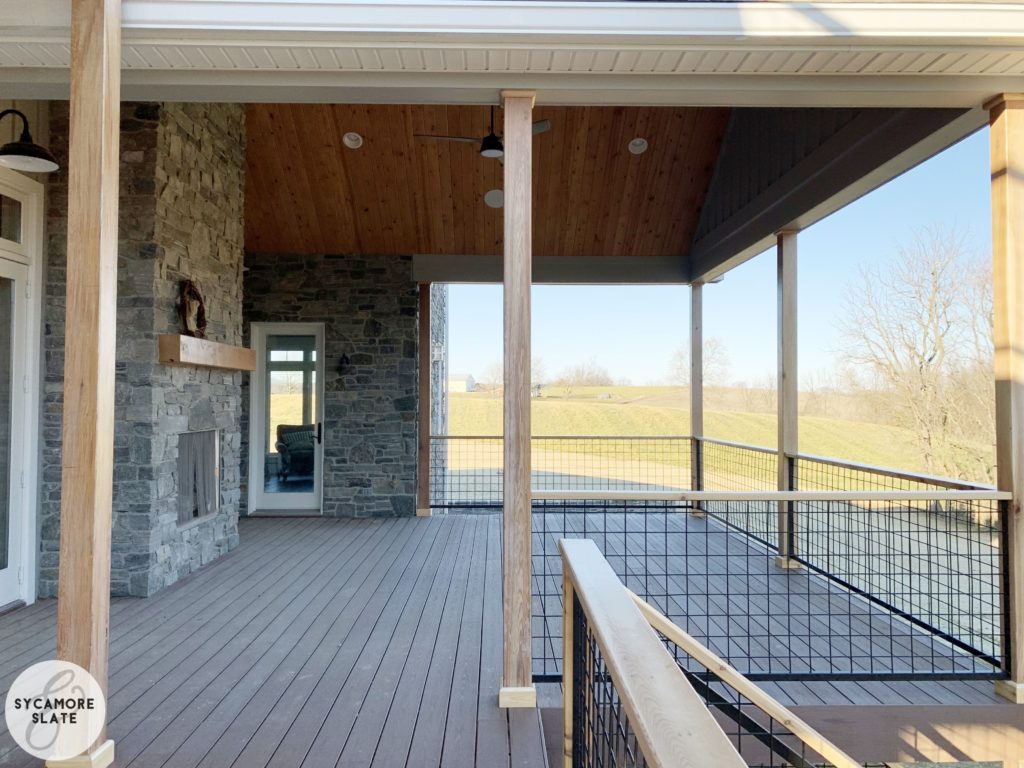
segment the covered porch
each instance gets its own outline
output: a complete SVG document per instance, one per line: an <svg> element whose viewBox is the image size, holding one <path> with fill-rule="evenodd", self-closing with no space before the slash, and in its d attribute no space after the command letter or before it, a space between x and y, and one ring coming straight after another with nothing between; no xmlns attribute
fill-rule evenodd
<svg viewBox="0 0 1024 768"><path fill-rule="evenodd" d="M228 556L148 599L115 598L111 605L109 736L118 744L118 765L175 768L245 766L519 766L533 768L558 764L561 746L561 685L540 683L540 709L497 707L501 667L501 522L499 514L451 514L426 520L272 518L241 521L242 545ZM965 746L920 738L928 718L938 716L949 734L974 732L974 756L998 754L999 738L1011 738L1015 754L1024 755L1024 734L1015 728L1017 709L995 695L989 682L962 680L875 680L760 682L762 688L838 740L858 759L953 760ZM0 686L5 687L27 664L54 656L55 602L46 601L0 617ZM583 517L548 525L548 536L590 537L606 548L611 561L621 556L625 531L589 512L591 530L583 531ZM684 511L673 514L674 545L699 551L709 540L701 530L714 523ZM793 627L790 642L778 635L765 652L786 666L808 635L803 627ZM874 634L876 644L933 642L929 633L909 633L891 626ZM0 765L17 767L37 764L15 747L5 728L0 739ZM690 621L722 618L722 611L692 592ZM828 615L813 616L811 634L828 637ZM760 632L728 633L736 643L759 642ZM743 533L731 532L734 553L747 546ZM540 673L551 654L540 648L535 668ZM790 600L803 600L807 590L793 583ZM545 595L538 585L535 606L540 612ZM855 725L874 722L869 738ZM538 584L544 579L545 565L537 560ZM855 705L841 714L834 705ZM537 552L546 550L538 533Z"/></svg>
<svg viewBox="0 0 1024 768"><path fill-rule="evenodd" d="M0 672L7 683L31 661L56 655L85 667L109 692L109 725L87 754L54 765L190 766L599 765L580 753L581 737L632 740L634 731L602 719L623 701L635 728L681 737L709 716L683 717L647 689L652 655L685 697L704 672L687 668L675 633L683 624L780 702L802 707L845 704L889 706L890 740L843 745L857 760L1019 756L1019 705L1024 697L1024 442L1024 216L1024 97L1012 91L1024 66L1020 12L1002 6L940 14L931 5L831 4L826 12L778 3L604 4L595 7L513 3L365 6L277 3L156 3L76 0L69 24L54 3L39 11L37 34L0 12L0 31L16 40L1 72L13 98L57 102L61 165L45 218L39 181L32 231L47 238L46 261L16 254L34 286L31 345L44 351L45 365L26 366L24 411L42 443L38 465L27 470L27 599L57 596L0 617ZM987 124L991 135L998 489L843 467L833 486L808 484L798 443L797 248L799 232ZM536 282L690 285L690 434L675 439L674 480L622 489L537 464L531 425L531 288ZM774 246L777 263L777 445L742 449L715 480L703 417L702 292L733 267ZM457 498L433 414L436 286L457 281L504 284L503 428L496 447L501 480ZM260 369L251 346L259 331L283 336L294 322L316 341L279 349L304 377L300 425L301 445L256 430ZM178 326L176 284L200 275L212 285L211 334L246 362L168 359L157 340ZM977 705L969 718L999 725L976 745L900 741L935 721L923 707ZM276 493L290 481L317 505L258 520L254 492ZM561 541L583 536L600 545L579 558L599 579L569 573ZM588 702L576 660L592 664L588 685L610 689L585 722L577 705ZM199 484L180 484L204 454L212 503L189 504ZM982 589L961 588L958 552L941 548L959 535ZM618 617L572 592L599 594L614 586ZM32 764L4 736L0 764ZM921 561L942 571L929 593L917 579ZM834 559L834 543L852 535L863 549ZM647 712L611 688L644 693ZM182 435L212 432L200 450ZM830 712L806 712L825 733ZM502 513L477 509L483 495ZM156 594L141 602L110 594Z"/></svg>

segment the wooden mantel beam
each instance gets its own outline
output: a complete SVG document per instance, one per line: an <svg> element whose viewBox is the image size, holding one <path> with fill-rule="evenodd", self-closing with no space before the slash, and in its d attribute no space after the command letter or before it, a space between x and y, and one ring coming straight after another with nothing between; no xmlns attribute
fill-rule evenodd
<svg viewBox="0 0 1024 768"><path fill-rule="evenodd" d="M1006 549L1009 571L1008 586L1009 648L1003 649L1011 679L996 682L996 692L1017 703L1024 703L1024 507L1024 329L1024 94L1007 94L989 102L992 209L993 302L994 316L997 481L999 489L1014 493L1006 511L1008 518Z"/></svg>
<svg viewBox="0 0 1024 768"><path fill-rule="evenodd" d="M105 690L107 681L109 617L118 229L121 15L121 0L71 0L71 70L66 323L62 449L61 524L57 622L57 656L89 670ZM114 747L104 733L87 754L69 761L52 762L48 765L107 766L113 761Z"/></svg>
<svg viewBox="0 0 1024 768"><path fill-rule="evenodd" d="M532 116L534 93L525 91L503 91L504 128L504 398L503 571L504 663L499 705L505 707L536 707L536 692L532 682L531 577L531 365L532 207Z"/></svg>

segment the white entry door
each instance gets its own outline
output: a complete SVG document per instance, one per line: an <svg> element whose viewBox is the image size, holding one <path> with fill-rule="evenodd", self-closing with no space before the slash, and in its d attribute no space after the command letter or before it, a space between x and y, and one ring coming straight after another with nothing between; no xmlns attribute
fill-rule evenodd
<svg viewBox="0 0 1024 768"><path fill-rule="evenodd" d="M284 511L320 513L322 503L324 434L323 429L324 331L323 324L291 323L253 323L252 328L252 343L257 355L257 369L251 382L250 432L249 513Z"/></svg>
<svg viewBox="0 0 1024 768"><path fill-rule="evenodd" d="M41 259L42 186L14 171L0 168L0 608L19 601L32 602L35 595L35 489L38 419L37 378L39 334L38 272Z"/></svg>

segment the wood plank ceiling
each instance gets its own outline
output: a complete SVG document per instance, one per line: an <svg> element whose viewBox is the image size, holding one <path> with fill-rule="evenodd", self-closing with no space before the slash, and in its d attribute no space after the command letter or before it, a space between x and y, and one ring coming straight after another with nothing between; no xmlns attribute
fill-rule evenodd
<svg viewBox="0 0 1024 768"><path fill-rule="evenodd" d="M246 247L249 252L498 255L502 249L502 211L485 206L483 194L502 185L502 165L479 155L477 145L418 139L413 134L483 136L488 132L489 108L477 106L305 105L250 105L247 110ZM725 130L730 110L715 108L607 107L537 107L535 120L551 120L551 130L534 137L534 252L539 256L681 256L688 253ZM348 130L359 133L365 141L359 150L346 149L341 139ZM647 138L650 147L643 155L631 155L626 144L635 137ZM497 108L495 118L499 135L502 113Z"/></svg>

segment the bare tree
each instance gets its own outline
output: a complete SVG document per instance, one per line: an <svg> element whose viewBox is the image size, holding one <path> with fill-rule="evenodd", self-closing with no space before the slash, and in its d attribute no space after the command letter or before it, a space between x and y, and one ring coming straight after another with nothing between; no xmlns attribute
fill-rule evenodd
<svg viewBox="0 0 1024 768"><path fill-rule="evenodd" d="M606 369L597 364L596 359L592 359L587 362L575 365L563 370L554 383L563 388L566 396L570 396L576 387L595 386L611 386L613 382L612 378Z"/></svg>
<svg viewBox="0 0 1024 768"><path fill-rule="evenodd" d="M877 384L889 393L898 418L915 433L927 470L960 475L981 469L967 442L978 443L986 437L977 432L987 417L981 414L989 407L981 403L992 398L991 387L980 387L971 372L991 371L991 298L985 299L988 288L980 272L974 290L966 290L964 276L979 272L978 261L970 252L965 234L934 226L917 232L910 243L900 248L893 264L885 269L862 270L860 281L849 289L845 302L842 330L846 344L844 355L849 362L867 367Z"/></svg>
<svg viewBox="0 0 1024 768"><path fill-rule="evenodd" d="M717 337L712 336L704 340L702 348L703 364L703 383L707 386L723 386L727 382L730 366L730 362L727 349L723 341ZM672 383L685 387L690 387L690 344L685 344L675 350L672 356L670 364L670 378Z"/></svg>
<svg viewBox="0 0 1024 768"><path fill-rule="evenodd" d="M493 396L500 392L504 382L504 372L502 360L496 360L489 364L483 373L480 382Z"/></svg>
<svg viewBox="0 0 1024 768"><path fill-rule="evenodd" d="M533 356L531 362L531 383L535 386L542 386L548 384L548 378L546 366L542 358L538 356Z"/></svg>

